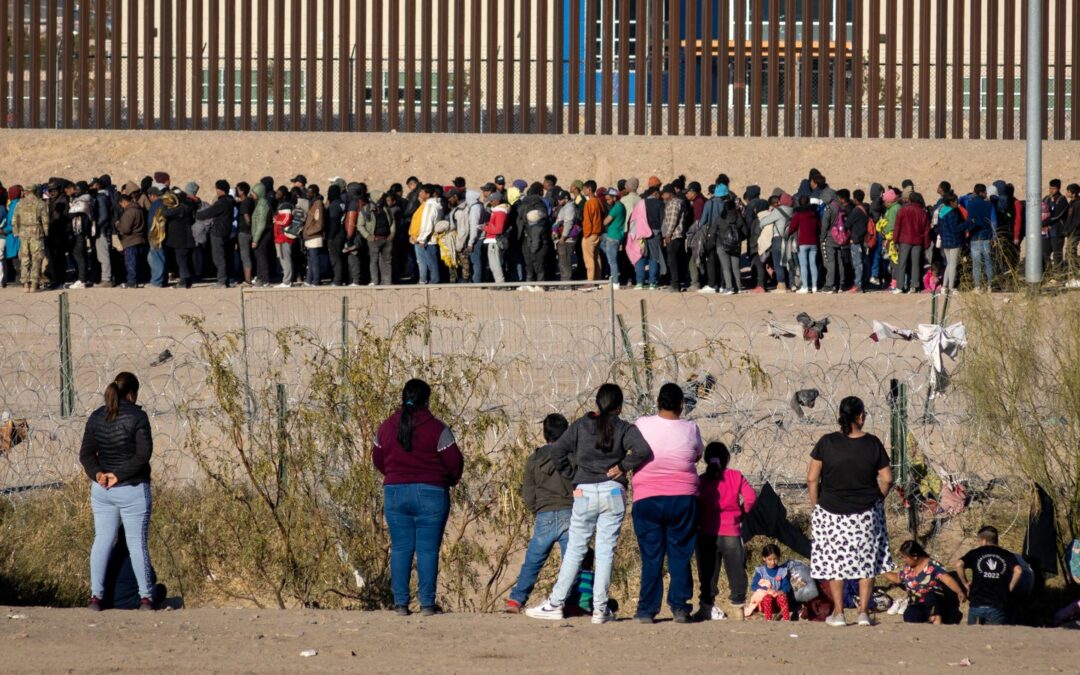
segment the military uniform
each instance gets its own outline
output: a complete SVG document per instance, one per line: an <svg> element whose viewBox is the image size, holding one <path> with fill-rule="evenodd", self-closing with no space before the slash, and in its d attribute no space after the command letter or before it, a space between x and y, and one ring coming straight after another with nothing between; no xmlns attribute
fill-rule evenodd
<svg viewBox="0 0 1080 675"><path fill-rule="evenodd" d="M19 253L24 287L29 290L35 290L39 288L42 266L46 251L45 241L49 226L49 214L45 203L32 191L28 191L21 199L12 218L12 226L13 234L20 238L22 244Z"/></svg>

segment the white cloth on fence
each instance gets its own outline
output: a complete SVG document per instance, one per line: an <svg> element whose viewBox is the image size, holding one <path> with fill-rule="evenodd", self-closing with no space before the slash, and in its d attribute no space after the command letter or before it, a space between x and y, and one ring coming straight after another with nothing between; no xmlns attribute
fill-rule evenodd
<svg viewBox="0 0 1080 675"><path fill-rule="evenodd" d="M958 322L947 327L933 324L919 324L917 331L917 335L930 362L935 372L940 374L945 372L943 354L954 360L960 350L967 346L966 330L962 322Z"/></svg>
<svg viewBox="0 0 1080 675"><path fill-rule="evenodd" d="M894 339L901 339L907 341L912 340L915 336L915 332L911 330L899 328L877 320L873 320L873 331L870 337L873 341L878 342L881 338Z"/></svg>
<svg viewBox="0 0 1080 675"><path fill-rule="evenodd" d="M801 328L783 325L772 321L766 321L767 334L771 337L778 339L785 338L794 338L801 330Z"/></svg>

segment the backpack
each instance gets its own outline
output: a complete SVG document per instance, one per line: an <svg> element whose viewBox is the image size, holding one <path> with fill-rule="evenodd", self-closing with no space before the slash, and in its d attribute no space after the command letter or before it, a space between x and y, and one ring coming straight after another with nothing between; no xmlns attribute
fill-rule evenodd
<svg viewBox="0 0 1080 675"><path fill-rule="evenodd" d="M830 206L835 204L836 212L836 216L831 227L829 233L833 241L839 246L848 246L851 242L850 233L846 226L844 210L837 201L833 201Z"/></svg>
<svg viewBox="0 0 1080 675"><path fill-rule="evenodd" d="M876 223L869 216L868 212L863 205L860 205L855 208L858 208L867 214L867 232L863 243L866 248L871 249L875 247L877 242L877 230Z"/></svg>

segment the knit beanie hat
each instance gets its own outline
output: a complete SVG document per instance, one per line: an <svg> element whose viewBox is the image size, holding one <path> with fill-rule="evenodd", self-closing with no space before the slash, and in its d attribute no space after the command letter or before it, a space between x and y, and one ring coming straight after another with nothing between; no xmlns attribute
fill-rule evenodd
<svg viewBox="0 0 1080 675"><path fill-rule="evenodd" d="M190 181L184 185L183 191L190 197L194 197L197 196L200 186L194 181Z"/></svg>
<svg viewBox="0 0 1080 675"><path fill-rule="evenodd" d="M885 192L883 196L883 200L885 204L891 204L897 202L898 196L895 189L890 189Z"/></svg>
<svg viewBox="0 0 1080 675"><path fill-rule="evenodd" d="M22 194L22 187L18 185L10 186L7 191L9 200L13 200L21 198Z"/></svg>

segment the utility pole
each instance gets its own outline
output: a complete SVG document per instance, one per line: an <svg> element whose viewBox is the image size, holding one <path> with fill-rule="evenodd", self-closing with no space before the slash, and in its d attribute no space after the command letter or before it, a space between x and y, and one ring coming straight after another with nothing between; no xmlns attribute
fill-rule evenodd
<svg viewBox="0 0 1080 675"><path fill-rule="evenodd" d="M1025 276L1028 284L1033 285L1042 282L1042 238L1040 234L1041 218L1041 186L1042 182L1041 119L1045 111L1041 109L1041 89L1044 85L1043 79L1047 74L1041 71L1042 33L1042 2L1028 1L1027 6L1026 28L1027 34L1026 73L1027 77L1026 104L1026 228L1025 241L1026 245Z"/></svg>

